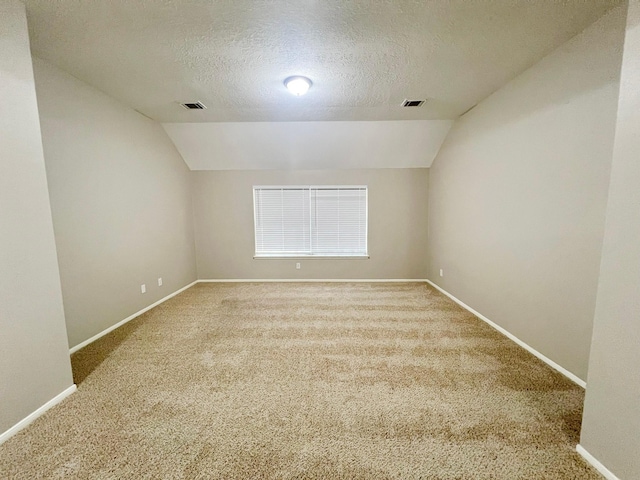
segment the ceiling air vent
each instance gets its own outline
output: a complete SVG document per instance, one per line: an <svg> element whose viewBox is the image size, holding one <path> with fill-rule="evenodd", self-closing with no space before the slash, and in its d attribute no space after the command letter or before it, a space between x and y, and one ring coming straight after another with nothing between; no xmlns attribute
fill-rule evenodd
<svg viewBox="0 0 640 480"><path fill-rule="evenodd" d="M201 110L206 109L206 106L202 103L198 101L199 102L187 103L182 103L181 105L185 108L191 110Z"/></svg>
<svg viewBox="0 0 640 480"><path fill-rule="evenodd" d="M404 107L421 107L425 102L425 100L405 100L402 105Z"/></svg>

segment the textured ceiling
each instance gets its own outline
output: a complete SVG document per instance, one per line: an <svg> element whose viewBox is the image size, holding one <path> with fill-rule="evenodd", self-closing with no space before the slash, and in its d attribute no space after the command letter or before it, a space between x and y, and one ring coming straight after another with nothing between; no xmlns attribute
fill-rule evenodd
<svg viewBox="0 0 640 480"><path fill-rule="evenodd" d="M379 0L191 0L26 0L33 53L160 122L451 119L457 117L556 47L580 32L619 0ZM296 74L307 75L315 83L306 97L291 97L281 83L285 77ZM176 102L201 100L209 109L202 111L186 111ZM402 100L430 98L424 107L412 109L399 107Z"/></svg>

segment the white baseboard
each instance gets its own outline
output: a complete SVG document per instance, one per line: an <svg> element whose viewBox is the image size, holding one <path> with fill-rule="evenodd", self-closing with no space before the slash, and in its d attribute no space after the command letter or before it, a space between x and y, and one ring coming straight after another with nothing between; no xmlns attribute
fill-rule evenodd
<svg viewBox="0 0 640 480"><path fill-rule="evenodd" d="M198 283L198 280L197 280L189 284L170 294L119 322L104 330L90 338L71 348L68 353L72 354L107 334L146 312L180 293Z"/></svg>
<svg viewBox="0 0 640 480"><path fill-rule="evenodd" d="M306 282L329 283L395 283L406 283L427 282L427 279L308 279L300 278L298 279L202 279L198 280L198 283L260 283L279 282L283 283L287 282L297 282L301 283Z"/></svg>
<svg viewBox="0 0 640 480"><path fill-rule="evenodd" d="M48 410L76 391L77 387L73 384L55 397L43 405L19 422L0 435L0 445L6 441L11 437L16 434L46 412Z"/></svg>
<svg viewBox="0 0 640 480"><path fill-rule="evenodd" d="M590 464L608 480L621 480L609 470L600 462L594 457L583 447L579 443L576 447L576 451Z"/></svg>
<svg viewBox="0 0 640 480"><path fill-rule="evenodd" d="M553 368L564 375L578 385L586 389L586 382L571 372L556 363L517 337L487 318L448 292L429 280L425 281L461 306L516 343Z"/></svg>

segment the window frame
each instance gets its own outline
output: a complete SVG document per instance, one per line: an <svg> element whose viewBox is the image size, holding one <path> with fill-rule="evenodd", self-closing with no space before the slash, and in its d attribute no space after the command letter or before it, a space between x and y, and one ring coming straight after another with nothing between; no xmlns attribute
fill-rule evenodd
<svg viewBox="0 0 640 480"><path fill-rule="evenodd" d="M253 185L252 190L253 223L254 229L253 235L254 243L254 253L253 258L257 260L282 259L325 259L329 260L334 259L370 259L369 251L368 230L369 225L368 208L369 189L368 185L322 185L314 184L312 185ZM256 190L260 189L271 189L275 190L286 189L329 189L357 189L364 190L365 194L365 210L364 214L365 226L365 233L364 237L365 245L365 253L361 254L347 253L349 254L326 254L316 253L302 254L298 253L290 254L283 253L269 254L257 254L256 233L257 222L256 207Z"/></svg>

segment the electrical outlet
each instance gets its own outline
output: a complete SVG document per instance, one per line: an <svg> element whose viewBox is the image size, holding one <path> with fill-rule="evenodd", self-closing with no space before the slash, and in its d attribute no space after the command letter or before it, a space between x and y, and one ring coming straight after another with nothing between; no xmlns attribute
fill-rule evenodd
<svg viewBox="0 0 640 480"><path fill-rule="evenodd" d="M141 284L141 292L142 294L146 293L146 286L145 284Z"/></svg>
<svg viewBox="0 0 640 480"><path fill-rule="evenodd" d="M302 263L298 262L296 264L296 269L301 269L301 264Z"/></svg>
<svg viewBox="0 0 640 480"><path fill-rule="evenodd" d="M163 281L161 277L159 277L158 280L158 286L162 286L163 285Z"/></svg>
<svg viewBox="0 0 640 480"><path fill-rule="evenodd" d="M443 269L440 269L439 272L440 277L443 277L444 276L443 271Z"/></svg>

